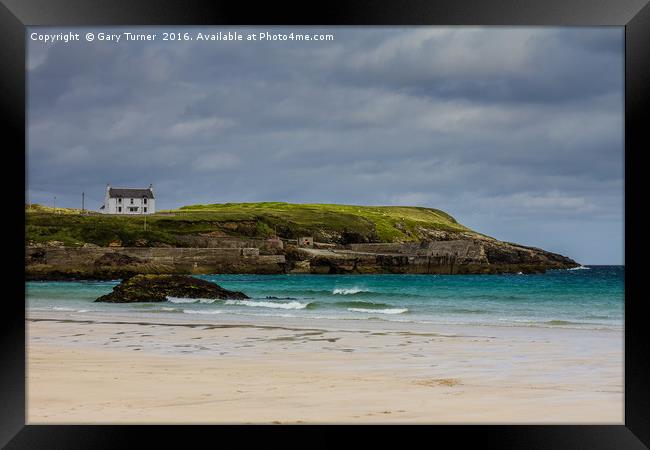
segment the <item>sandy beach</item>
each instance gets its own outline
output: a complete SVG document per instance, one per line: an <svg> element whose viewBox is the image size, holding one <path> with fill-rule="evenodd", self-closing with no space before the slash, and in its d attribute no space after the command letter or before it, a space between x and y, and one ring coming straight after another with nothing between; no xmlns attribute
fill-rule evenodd
<svg viewBox="0 0 650 450"><path fill-rule="evenodd" d="M623 424L623 335L621 331L520 327L447 326L422 327L382 321L309 323L287 318L209 318L204 321L157 318L137 320L129 316L49 311L27 313L27 423L34 424L95 423L106 424L129 423L280 423L284 424L315 423L593 423Z"/></svg>

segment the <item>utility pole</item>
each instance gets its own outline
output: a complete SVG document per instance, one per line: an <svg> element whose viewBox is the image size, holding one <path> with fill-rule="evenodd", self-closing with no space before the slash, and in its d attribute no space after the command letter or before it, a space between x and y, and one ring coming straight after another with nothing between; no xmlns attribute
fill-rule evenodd
<svg viewBox="0 0 650 450"><path fill-rule="evenodd" d="M56 196L54 196L54 201L53 206L54 212L56 215Z"/></svg>
<svg viewBox="0 0 650 450"><path fill-rule="evenodd" d="M84 206L85 194L86 193L82 192L82 202L81 213L84 214L84 210L85 210Z"/></svg>

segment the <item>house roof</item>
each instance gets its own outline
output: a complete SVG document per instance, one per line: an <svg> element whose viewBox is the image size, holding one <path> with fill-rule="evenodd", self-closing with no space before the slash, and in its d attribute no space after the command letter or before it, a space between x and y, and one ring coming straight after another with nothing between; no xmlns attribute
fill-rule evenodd
<svg viewBox="0 0 650 450"><path fill-rule="evenodd" d="M109 198L145 198L152 199L154 198L154 194L152 189L148 188L140 189L142 188L109 188Z"/></svg>

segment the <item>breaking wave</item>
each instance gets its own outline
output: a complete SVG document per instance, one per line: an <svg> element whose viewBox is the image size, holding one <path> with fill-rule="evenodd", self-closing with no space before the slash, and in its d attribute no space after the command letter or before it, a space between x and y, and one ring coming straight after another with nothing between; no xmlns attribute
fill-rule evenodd
<svg viewBox="0 0 650 450"><path fill-rule="evenodd" d="M337 295L351 295L363 292L370 292L363 289L355 287L351 288L335 288L332 292L332 294Z"/></svg>
<svg viewBox="0 0 650 450"><path fill-rule="evenodd" d="M354 312L367 313L391 314L400 314L408 312L408 308L396 308L382 309L360 308L348 308L348 311Z"/></svg>
<svg viewBox="0 0 650 450"><path fill-rule="evenodd" d="M55 307L50 308L55 311L68 312L72 312L81 313L90 312L90 310L88 309L80 309L65 307L59 307L55 306Z"/></svg>
<svg viewBox="0 0 650 450"><path fill-rule="evenodd" d="M203 303L210 304L216 302L214 301L219 301L219 299L197 298L172 297L167 297L167 301L172 303L176 303L180 304L185 303Z"/></svg>
<svg viewBox="0 0 650 450"><path fill-rule="evenodd" d="M310 303L301 303L297 301L283 302L254 301L248 300L228 300L224 303L227 305L241 305L253 307L260 307L282 309L303 309L307 307Z"/></svg>

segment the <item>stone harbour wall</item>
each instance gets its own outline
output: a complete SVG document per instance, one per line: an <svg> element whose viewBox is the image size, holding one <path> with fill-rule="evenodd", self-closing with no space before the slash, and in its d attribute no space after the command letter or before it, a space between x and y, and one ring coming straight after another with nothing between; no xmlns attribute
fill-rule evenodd
<svg viewBox="0 0 650 450"><path fill-rule="evenodd" d="M437 241L410 243L373 243L349 244L350 250L357 252L365 252L377 254L401 254L415 256L455 257L476 260L477 263L486 262L486 257L484 248L480 243L469 240L449 240L447 241Z"/></svg>
<svg viewBox="0 0 650 450"><path fill-rule="evenodd" d="M40 248L27 247L25 261L27 278L38 279L74 277L83 278L120 278L128 274L143 273L168 273L191 274L226 273L284 273L285 255L260 255L258 248L163 248L117 247L75 248L66 247Z"/></svg>
<svg viewBox="0 0 650 450"><path fill-rule="evenodd" d="M232 248L258 248L261 254L275 254L280 253L283 248L283 242L279 239L259 239L249 238L227 237L218 237L202 235L189 235L185 236L175 236L178 242L185 247L198 248L217 248L221 249Z"/></svg>

